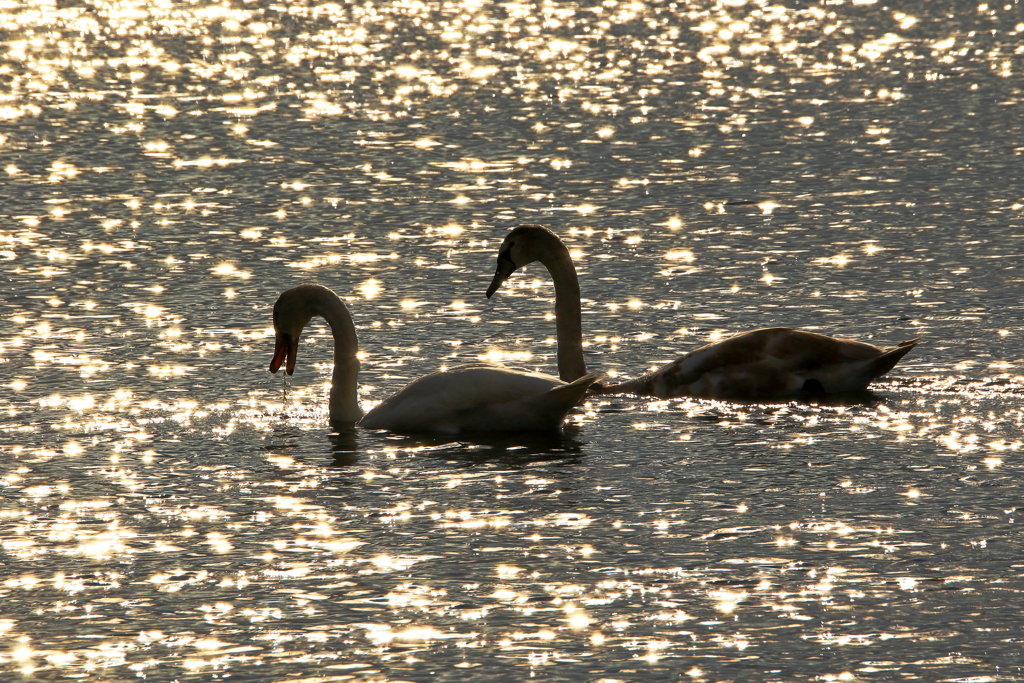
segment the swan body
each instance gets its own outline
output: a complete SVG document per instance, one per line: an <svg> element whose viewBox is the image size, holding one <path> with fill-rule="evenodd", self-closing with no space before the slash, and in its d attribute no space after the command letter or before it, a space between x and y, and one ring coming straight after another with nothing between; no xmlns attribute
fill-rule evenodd
<svg viewBox="0 0 1024 683"><path fill-rule="evenodd" d="M630 381L595 388L597 393L626 393L663 398L688 396L700 398L746 400L776 399L804 395L827 394L863 391L875 379L885 374L917 344L917 340L906 341L887 350L865 343L786 328L770 328L749 331L697 349L659 368Z"/></svg>
<svg viewBox="0 0 1024 683"><path fill-rule="evenodd" d="M530 431L558 429L569 410L582 400L598 376L587 375L573 383L565 383L549 375L480 363L433 373L417 379L370 411L359 425L371 429L387 429L418 432L431 431L451 433L476 430L501 431Z"/></svg>
<svg viewBox="0 0 1024 683"><path fill-rule="evenodd" d="M322 316L331 327L334 339L334 369L329 400L329 416L332 424L406 432L521 431L557 430L571 409L582 400L590 386L601 377L597 374L587 374L568 383L548 375L486 364L473 364L427 375L411 383L364 415L357 400L358 344L354 325L347 309L339 297L326 287L307 283L283 292L274 306L275 350L269 369L274 374L284 364L289 376L294 370L299 338L304 327L315 316Z"/></svg>
<svg viewBox="0 0 1024 683"><path fill-rule="evenodd" d="M864 390L874 380L891 370L919 341L913 338L887 350L865 343L787 328L769 328L749 331L699 348L674 361L632 380L612 385L594 384L590 391L601 394L625 393L662 398L689 396L703 398L741 400L777 399L812 394L840 393ZM509 232L499 249L496 272L486 294L489 298L516 269L538 260L551 272L556 292L556 324L558 333L560 377L567 382L587 372L583 354L578 278L567 249L556 235L542 226L522 225ZM563 339L567 343L563 354Z"/></svg>

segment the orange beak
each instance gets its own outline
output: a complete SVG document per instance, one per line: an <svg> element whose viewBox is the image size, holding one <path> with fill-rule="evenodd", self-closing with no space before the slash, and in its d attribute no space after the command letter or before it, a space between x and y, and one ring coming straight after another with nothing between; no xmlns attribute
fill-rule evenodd
<svg viewBox="0 0 1024 683"><path fill-rule="evenodd" d="M271 361L269 369L271 373L276 373L283 363L285 364L286 373L291 376L294 370L298 345L298 338L293 340L290 334L277 331L276 336L274 356Z"/></svg>

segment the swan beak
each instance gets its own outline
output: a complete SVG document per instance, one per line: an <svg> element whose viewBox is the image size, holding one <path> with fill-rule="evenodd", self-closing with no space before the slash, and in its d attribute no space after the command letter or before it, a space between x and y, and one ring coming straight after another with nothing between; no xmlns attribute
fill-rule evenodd
<svg viewBox="0 0 1024 683"><path fill-rule="evenodd" d="M511 259L498 257L497 266L495 274L486 292L486 297L490 298L511 275L517 269Z"/></svg>
<svg viewBox="0 0 1024 683"><path fill-rule="evenodd" d="M287 375L292 375L294 370L298 344L298 337L293 339L291 335L278 331L276 334L275 351L269 367L270 373L276 373L284 362Z"/></svg>

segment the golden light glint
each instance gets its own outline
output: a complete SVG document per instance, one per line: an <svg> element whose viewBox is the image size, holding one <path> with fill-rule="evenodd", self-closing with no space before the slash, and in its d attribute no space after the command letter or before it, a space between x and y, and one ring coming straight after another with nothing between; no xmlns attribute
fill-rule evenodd
<svg viewBox="0 0 1024 683"><path fill-rule="evenodd" d="M706 3L402 3L5 3L6 55L0 63L4 195L0 263L11 294L0 304L1 550L8 556L0 661L15 679L423 679L446 669L452 678L575 679L614 683L636 679L725 680L748 673L841 681L928 674L937 681L995 676L988 664L1015 661L1013 580L1018 476L1024 444L1024 365L1014 299L1019 257L1013 237L1024 203L1006 163L1022 150L1003 120L1019 113L1021 20L1013 3L980 3L958 13L857 0L797 4L723 0ZM398 434L331 423L332 326L316 318L302 336L295 376L266 371L276 348L270 310L278 293L304 281L330 286L350 308L361 343L357 398L364 411L425 374L477 360L557 374L556 279L538 262L510 278L495 301L483 297L507 228L541 222L563 238L578 270L587 369L629 379L747 329L792 326L887 347L917 336L924 343L871 386L871 396L750 403L702 398L588 394L557 435ZM923 615L964 613L977 605L970 622L931 625ZM800 668L800 656L818 649L831 655Z"/></svg>
<svg viewBox="0 0 1024 683"><path fill-rule="evenodd" d="M238 269L234 264L226 263L222 263L212 268L211 272L217 275L225 277L238 277L244 279L252 278L252 273Z"/></svg>
<svg viewBox="0 0 1024 683"><path fill-rule="evenodd" d="M833 265L841 268L846 266L849 262L849 258L842 254L815 259L816 263L824 265Z"/></svg>
<svg viewBox="0 0 1024 683"><path fill-rule="evenodd" d="M694 254L690 251L682 250L666 252L665 258L669 260L679 260L687 262L691 262L695 259Z"/></svg>
<svg viewBox="0 0 1024 683"><path fill-rule="evenodd" d="M379 295L384 289L381 285L380 282L373 278L370 278L359 285L358 290L365 299L372 299Z"/></svg>
<svg viewBox="0 0 1024 683"><path fill-rule="evenodd" d="M438 232L446 236L451 237L455 237L463 233L464 229L460 226L454 224L450 224L438 229Z"/></svg>
<svg viewBox="0 0 1024 683"><path fill-rule="evenodd" d="M479 361L497 364L501 364L509 362L525 362L533 359L533 354L528 351L509 351L493 348L484 353L477 356Z"/></svg>

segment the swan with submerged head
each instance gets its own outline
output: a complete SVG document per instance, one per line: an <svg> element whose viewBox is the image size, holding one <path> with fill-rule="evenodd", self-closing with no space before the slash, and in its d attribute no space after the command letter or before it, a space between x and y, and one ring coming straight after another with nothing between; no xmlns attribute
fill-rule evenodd
<svg viewBox="0 0 1024 683"><path fill-rule="evenodd" d="M601 394L632 394L665 398L688 396L700 398L742 400L759 400L862 391L874 380L890 371L920 340L913 339L885 349L865 343L786 328L768 328L753 330L698 348L663 366L632 380L612 385L594 384L590 391ZM522 225L509 232L499 248L496 273L486 293L488 298L518 269L538 260L548 269L554 283L559 375L564 382L586 375L581 326L580 291L576 271L567 248L553 232L539 225Z"/></svg>
<svg viewBox="0 0 1024 683"><path fill-rule="evenodd" d="M485 364L471 364L427 375L412 382L363 415L357 399L358 343L355 328L347 307L334 292L320 285L303 284L283 292L275 304L273 316L276 339L275 351L269 369L274 374L283 364L288 375L294 372L299 339L304 328L313 317L320 316L330 325L334 340L334 367L329 398L329 415L332 426L341 427L359 426L370 429L384 429L401 432L426 432L455 433L467 431L550 431L558 429L571 409L582 400L588 389L602 375L585 373L569 384L549 375Z"/></svg>

